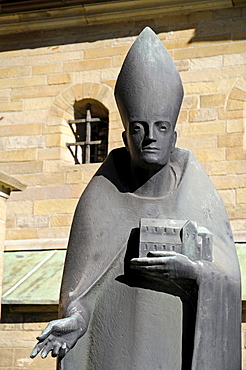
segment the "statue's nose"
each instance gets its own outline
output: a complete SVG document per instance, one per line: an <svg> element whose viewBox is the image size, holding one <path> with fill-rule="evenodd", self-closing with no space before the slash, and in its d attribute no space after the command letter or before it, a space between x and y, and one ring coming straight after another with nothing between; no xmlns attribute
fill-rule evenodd
<svg viewBox="0 0 246 370"><path fill-rule="evenodd" d="M147 128L146 129L146 134L145 139L149 141L156 141L155 135L154 132L154 126L153 124L149 124Z"/></svg>

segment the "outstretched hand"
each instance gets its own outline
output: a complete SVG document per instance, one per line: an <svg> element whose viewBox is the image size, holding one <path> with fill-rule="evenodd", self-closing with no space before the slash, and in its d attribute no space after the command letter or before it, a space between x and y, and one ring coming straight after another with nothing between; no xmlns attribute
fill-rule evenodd
<svg viewBox="0 0 246 370"><path fill-rule="evenodd" d="M49 324L37 338L38 342L32 351L29 357L34 358L42 349L41 357L45 359L51 350L51 354L54 358L59 355L60 357L64 357L69 350L75 345L77 341L87 330L87 326L83 318L79 314L75 314L70 317L52 321Z"/></svg>
<svg viewBox="0 0 246 370"><path fill-rule="evenodd" d="M197 280L199 272L199 265L198 261L192 261L185 255L174 252L168 252L154 251L149 253L147 257L137 258L133 258L131 261L131 268L139 270L146 274L151 278L159 277L159 279L163 277L171 279L188 279Z"/></svg>

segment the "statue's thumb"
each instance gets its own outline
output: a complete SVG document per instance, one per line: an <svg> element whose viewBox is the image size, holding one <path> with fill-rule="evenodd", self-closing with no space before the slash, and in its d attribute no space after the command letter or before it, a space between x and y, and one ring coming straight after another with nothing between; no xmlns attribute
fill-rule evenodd
<svg viewBox="0 0 246 370"><path fill-rule="evenodd" d="M43 331L40 335L35 338L39 341L43 341L46 337L47 338L50 333L52 332L53 328L53 324L50 323Z"/></svg>

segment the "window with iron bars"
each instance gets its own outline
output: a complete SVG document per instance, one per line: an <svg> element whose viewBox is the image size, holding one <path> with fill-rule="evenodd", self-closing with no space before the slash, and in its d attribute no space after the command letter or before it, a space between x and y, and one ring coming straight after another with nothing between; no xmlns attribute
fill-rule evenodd
<svg viewBox="0 0 246 370"><path fill-rule="evenodd" d="M74 103L74 120L69 120L68 123L75 137L75 142L66 144L75 161L75 164L103 162L107 155L108 145L108 111L101 102L92 99L83 99Z"/></svg>

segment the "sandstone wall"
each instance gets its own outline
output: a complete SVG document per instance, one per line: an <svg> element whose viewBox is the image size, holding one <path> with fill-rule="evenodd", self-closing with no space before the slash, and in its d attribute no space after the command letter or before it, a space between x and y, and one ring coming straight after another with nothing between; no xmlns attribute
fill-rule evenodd
<svg viewBox="0 0 246 370"><path fill-rule="evenodd" d="M72 157L64 144L72 140L72 134L65 120L73 118L73 101L88 97L92 97L102 102L110 110L110 122L109 149L122 145L121 138L122 127L113 98L113 89L120 67L129 48L145 24L129 22L120 28L116 25L107 25L102 35L95 26L88 29L97 41L83 42L86 36L82 36L75 30L68 43L61 45L61 34L57 31L50 35L41 34L29 35L29 41L25 39L25 35L16 35L17 41L11 35L0 44L0 48L17 48L15 41L19 46L18 50L0 52L0 75L1 79L0 98L0 169L14 175L29 186L25 192L11 197L8 207L7 228L7 247L13 248L14 240L24 240L50 238L66 238L77 199L97 166L93 165L74 166ZM154 28L174 59L184 84L185 96L177 127L179 146L193 150L219 191L227 207L236 241L245 240L245 158L243 150L244 122L244 108L246 96L245 37L245 7L225 10L201 12L175 17L161 17L147 22ZM33 47L45 43L52 43L53 46Z"/></svg>

